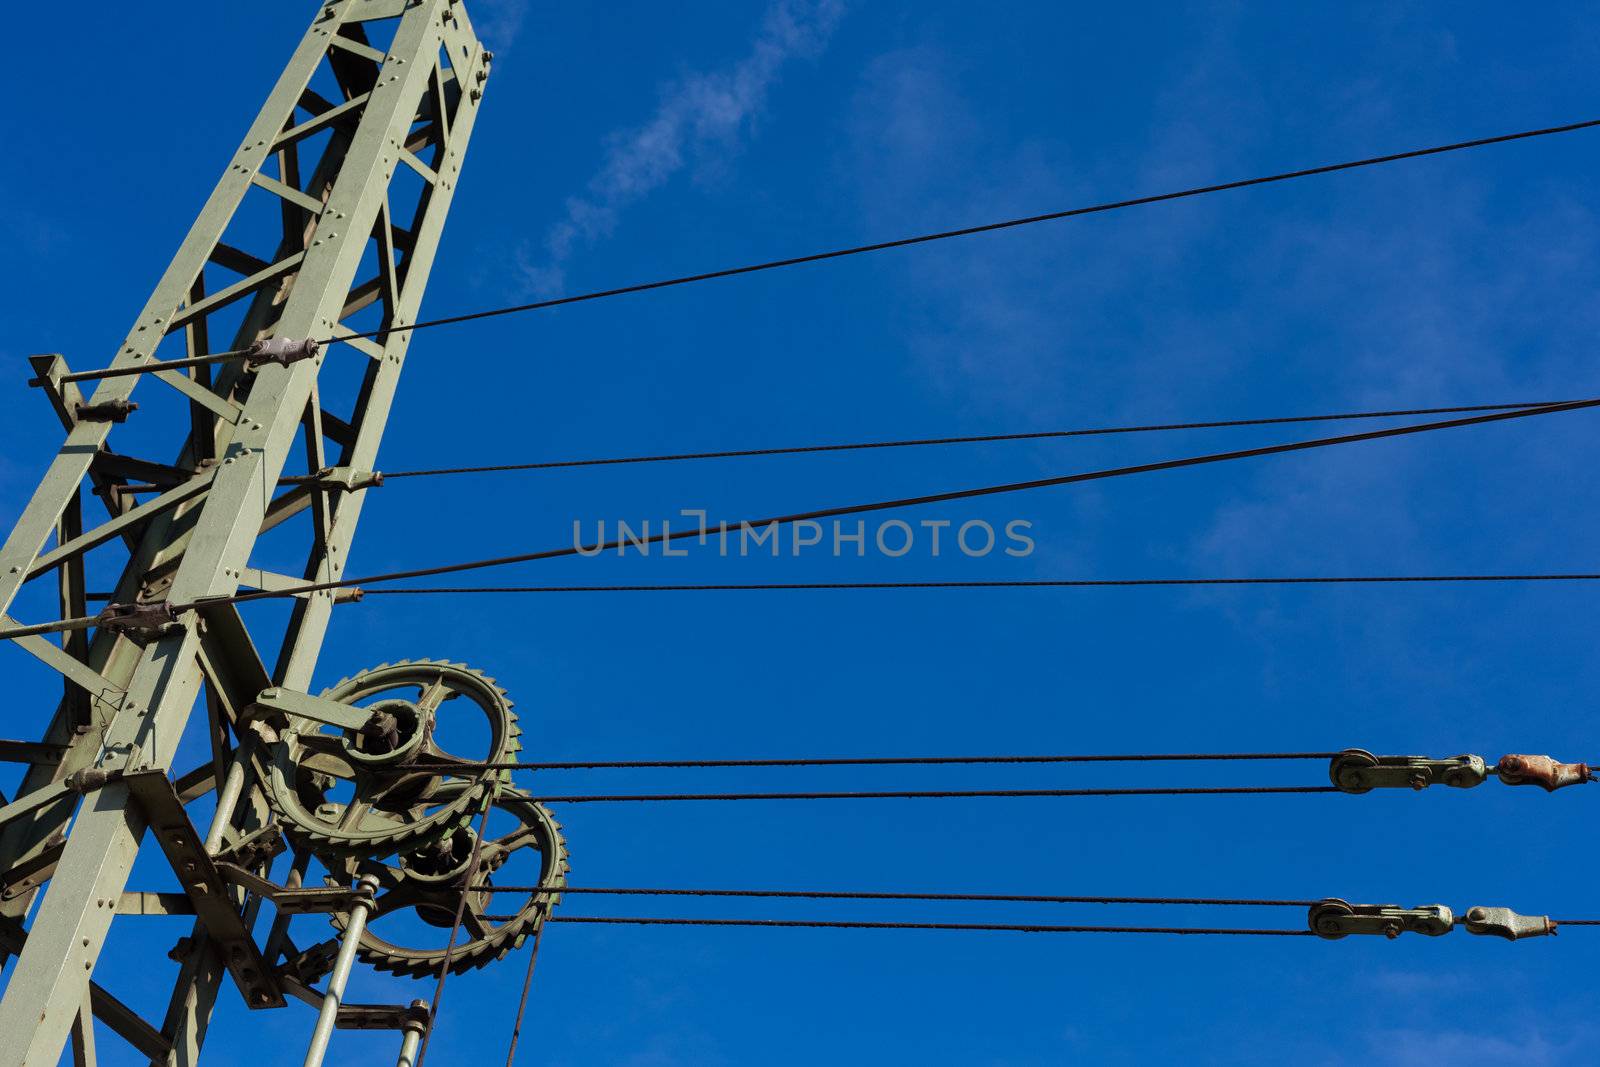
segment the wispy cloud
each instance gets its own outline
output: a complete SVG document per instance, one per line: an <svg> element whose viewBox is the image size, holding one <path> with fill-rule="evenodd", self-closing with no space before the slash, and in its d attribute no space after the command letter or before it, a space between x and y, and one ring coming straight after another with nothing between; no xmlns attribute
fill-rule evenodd
<svg viewBox="0 0 1600 1067"><path fill-rule="evenodd" d="M528 9L528 0L480 0L474 7L475 30L486 46L502 53L509 49L521 32L526 20Z"/></svg>
<svg viewBox="0 0 1600 1067"><path fill-rule="evenodd" d="M610 135L603 163L582 194L567 199L564 217L550 229L541 248L523 247L517 257L525 288L538 295L552 295L562 288L568 263L575 252L612 234L624 212L689 166L708 166L737 148L747 136L784 67L795 59L814 58L827 44L844 10L844 0L774 0L747 55L729 68L692 74L666 85L656 113L643 125Z"/></svg>

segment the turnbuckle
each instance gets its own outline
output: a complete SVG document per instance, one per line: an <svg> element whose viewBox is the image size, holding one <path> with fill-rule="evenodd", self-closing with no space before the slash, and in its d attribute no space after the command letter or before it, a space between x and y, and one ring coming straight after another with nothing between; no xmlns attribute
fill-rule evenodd
<svg viewBox="0 0 1600 1067"><path fill-rule="evenodd" d="M1309 928L1320 937L1332 940L1340 939L1352 934L1381 934L1393 940L1404 932L1413 932L1431 936L1440 936L1450 932L1454 925L1454 917L1451 909L1443 905L1426 905L1408 909L1397 905L1355 905L1338 898L1329 898L1311 906L1308 915Z"/></svg>
<svg viewBox="0 0 1600 1067"><path fill-rule="evenodd" d="M1585 763L1561 763L1548 756L1515 754L1505 756L1491 768L1481 756L1463 755L1442 759L1419 756L1378 756L1362 749L1347 749L1332 758L1330 765L1330 780L1339 790L1354 794L1366 793L1375 788L1408 788L1419 790L1438 784L1459 788L1470 788L1484 782L1492 770L1504 785L1537 785L1548 791L1594 780L1591 770Z"/></svg>
<svg viewBox="0 0 1600 1067"><path fill-rule="evenodd" d="M1335 940L1354 934L1381 934L1392 940L1406 931L1438 937L1461 925L1473 935L1494 936L1509 940L1556 934L1557 924L1545 916L1525 916L1503 907L1471 907L1460 919L1445 905L1424 905L1412 908L1386 904L1352 904L1339 898L1329 898L1310 906L1307 926L1320 938Z"/></svg>
<svg viewBox="0 0 1600 1067"><path fill-rule="evenodd" d="M1365 793L1375 788L1402 787L1420 790L1434 784L1442 784L1457 788L1469 788L1480 784L1487 779L1488 769L1481 756L1462 755L1446 759L1436 759L1419 756L1377 756L1362 749L1346 749L1333 758L1330 765L1330 779L1337 788L1348 793Z"/></svg>

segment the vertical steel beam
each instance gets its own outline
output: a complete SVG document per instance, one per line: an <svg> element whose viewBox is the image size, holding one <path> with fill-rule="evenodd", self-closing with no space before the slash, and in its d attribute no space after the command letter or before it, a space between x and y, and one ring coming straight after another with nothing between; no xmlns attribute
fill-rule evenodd
<svg viewBox="0 0 1600 1067"><path fill-rule="evenodd" d="M364 293L381 292L383 326L415 320L460 167L489 62L457 0L331 0L319 12L112 364L129 367L151 357L162 336L181 329L190 354L200 354L215 331L206 324L230 289L204 284L208 262L254 277L257 263L294 262L257 285L234 286L248 305L237 336L335 337L351 332L341 321L364 305ZM271 525L274 492L304 423L321 439L319 371L327 359L370 359L341 462L373 466L411 336L401 332L379 343L355 342L293 366L267 366L247 375L230 366L213 376L160 376L192 401L180 427L188 439L177 465L215 464L206 492L151 520L133 543L117 597L188 601L236 592L258 535ZM58 1061L146 828L143 814L122 784L114 780L82 801L58 860L39 860L46 836L72 813L70 803L48 807L48 816L0 840L0 878L22 857L52 877L0 1002L0 1033L16 1036L0 1045L0 1067ZM232 608L204 620L188 611L173 632L139 643L105 631L64 651L107 678L121 691L94 695L94 727L56 768L32 768L23 793L90 763L109 770L169 767L205 675L217 692L220 672L248 679L253 671L220 661L252 650ZM83 528L75 501L112 424L78 421L0 551L0 613L7 609L52 535L62 544ZM164 1027L172 1065L195 1062L224 971L199 927ZM403 263L394 264L388 189L419 124L448 98L455 108L436 122L434 171L406 237ZM326 592L299 601L277 660L278 681L303 688L309 681L335 598ZM346 97L321 160L300 188L304 142L282 136L300 123L295 110L322 107L312 79L327 63ZM307 577L340 577L353 539L362 493L329 498L307 563ZM244 196L281 198L284 244L254 257L222 242ZM229 827L259 816L257 786L244 774L228 776L225 801L245 793L232 816L219 819L207 845L219 847ZM362 22L394 18L392 43L378 64L373 49L330 48L336 38L364 42ZM82 601L81 554L59 568L62 611ZM93 402L127 399L141 377L102 380ZM355 277L373 243L381 256L377 284ZM0 903L0 917L25 914L33 889ZM236 713L241 693L219 694L212 707ZM438 60L442 49L452 71L448 92ZM268 159L277 161L278 177L261 172ZM65 700L50 730L61 733ZM229 723L214 725L225 743ZM219 630L239 635L217 644Z"/></svg>

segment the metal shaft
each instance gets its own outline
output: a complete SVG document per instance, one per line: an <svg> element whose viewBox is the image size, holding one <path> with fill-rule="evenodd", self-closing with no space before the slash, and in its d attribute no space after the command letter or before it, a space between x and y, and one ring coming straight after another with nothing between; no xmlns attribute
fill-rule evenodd
<svg viewBox="0 0 1600 1067"><path fill-rule="evenodd" d="M368 874L361 877L356 886L358 895L352 904L346 929L327 984L319 1014L302 1067L320 1067L325 1056L343 998L348 979L368 916L374 906L373 897L378 885L376 876Z"/></svg>
<svg viewBox="0 0 1600 1067"><path fill-rule="evenodd" d="M428 1003L421 1000L413 1000L410 1006L411 1016L404 1027L402 1043L396 1067L417 1067L419 1051L429 1025L428 1018Z"/></svg>
<svg viewBox="0 0 1600 1067"><path fill-rule="evenodd" d="M227 828L231 823L242 792L248 759L248 748L242 744L229 767L223 786L219 791L214 816L204 844L206 851L214 855L219 851Z"/></svg>

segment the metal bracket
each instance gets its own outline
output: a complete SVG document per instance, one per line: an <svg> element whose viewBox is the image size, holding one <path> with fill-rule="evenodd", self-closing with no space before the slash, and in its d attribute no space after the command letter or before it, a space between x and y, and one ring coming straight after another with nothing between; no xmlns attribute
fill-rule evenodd
<svg viewBox="0 0 1600 1067"><path fill-rule="evenodd" d="M1487 780L1488 768L1480 756L1462 755L1446 759L1436 759L1419 756L1377 756L1362 749L1347 749L1335 756L1330 763L1330 779L1335 786L1345 792L1355 794L1365 793L1375 788L1398 787L1420 790L1436 783L1458 788L1470 788Z"/></svg>
<svg viewBox="0 0 1600 1067"><path fill-rule="evenodd" d="M296 340L279 336L256 341L246 350L245 357L248 367L255 368L268 363L284 366L315 357L319 350L319 343L313 339Z"/></svg>
<svg viewBox="0 0 1600 1067"><path fill-rule="evenodd" d="M1583 763L1561 763L1546 755L1527 755L1513 754L1502 757L1495 769L1501 782L1508 785L1537 785L1549 792L1570 785L1583 784L1595 780L1588 765Z"/></svg>
<svg viewBox="0 0 1600 1067"><path fill-rule="evenodd" d="M1546 916L1525 916L1503 907L1487 907L1475 906L1467 910L1461 922L1470 934L1502 937L1508 940L1516 940L1529 937L1555 935L1558 925Z"/></svg>
<svg viewBox="0 0 1600 1067"><path fill-rule="evenodd" d="M43 742L33 742L13 740L0 740L0 762L53 766L58 764L69 749L66 745Z"/></svg>
<svg viewBox="0 0 1600 1067"><path fill-rule="evenodd" d="M216 866L220 875L229 882L271 901L281 914L339 913L348 910L356 892L349 887L308 887L290 888L264 878L233 862L219 861Z"/></svg>
<svg viewBox="0 0 1600 1067"><path fill-rule="evenodd" d="M380 1030L403 1030L409 1026L426 1025L429 1013L427 1001L415 1000L408 1005L366 1004L340 1004L335 1024L338 1029Z"/></svg>
<svg viewBox="0 0 1600 1067"><path fill-rule="evenodd" d="M275 687L264 690L258 695L246 717L255 718L266 712L277 712L292 719L298 717L348 730L361 731L371 720L374 714L367 709L354 707L340 702Z"/></svg>
<svg viewBox="0 0 1600 1067"><path fill-rule="evenodd" d="M1451 909L1442 905L1426 905L1413 908L1404 908L1397 905L1354 905L1337 898L1330 898L1313 905L1309 910L1308 923L1312 932L1325 939L1334 940L1353 934L1381 934L1392 939L1404 932L1413 932L1431 936L1438 936L1449 933L1455 923Z"/></svg>
<svg viewBox="0 0 1600 1067"><path fill-rule="evenodd" d="M138 802L157 841L194 906L195 912L239 987L246 1005L252 1009L282 1007L285 1001L245 922L231 901L228 884L203 846L204 837L194 828L164 770L130 772L123 777L133 799Z"/></svg>
<svg viewBox="0 0 1600 1067"><path fill-rule="evenodd" d="M247 869L257 867L268 862L284 851L287 845L277 824L269 822L251 832L215 854L213 858L219 865L225 862L238 865Z"/></svg>

